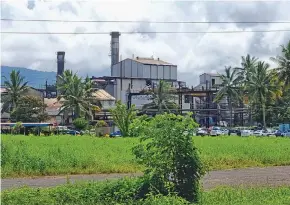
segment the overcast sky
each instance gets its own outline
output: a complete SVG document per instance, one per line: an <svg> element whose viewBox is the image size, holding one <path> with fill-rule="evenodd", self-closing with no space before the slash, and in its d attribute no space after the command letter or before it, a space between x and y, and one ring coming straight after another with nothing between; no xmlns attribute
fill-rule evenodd
<svg viewBox="0 0 290 205"><path fill-rule="evenodd" d="M73 0L63 1L59 0L33 1L10 0L1 2L1 18L28 19L92 20L120 20L163 21L290 21L290 1L224 1L220 2L212 1L167 1L163 0L139 1L135 0L129 1L121 1L113 0L105 1L95 0L79 1ZM199 74L206 72L222 72L225 66L235 66L239 65L241 57L248 53L268 61L269 57L280 53L280 44L284 44L290 40L290 32L276 32L272 33L198 34L150 34L120 35L120 53L123 59L133 56L153 57L178 65L178 75L180 80L184 80L191 85L197 83ZM56 71L56 51L62 50L66 52L66 69L71 69L83 75L87 74L97 76L110 75L110 35L26 35L2 34L1 45L2 65L24 67L40 70L51 71ZM40 22L1 22L2 31L58 32L96 32L125 31L212 31L235 30L281 30L290 29L290 24L179 24L121 23L62 23Z"/></svg>

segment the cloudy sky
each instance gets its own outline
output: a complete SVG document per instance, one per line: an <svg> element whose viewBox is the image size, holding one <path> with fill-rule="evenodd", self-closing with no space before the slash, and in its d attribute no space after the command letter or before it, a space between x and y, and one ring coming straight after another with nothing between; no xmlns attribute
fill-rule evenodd
<svg viewBox="0 0 290 205"><path fill-rule="evenodd" d="M290 1L197 1L135 0L129 1L119 0L70 0L66 1L56 0L29 1L25 0L1 1L1 17L16 19L47 19L70 20L99 20L168 21L256 21L290 21ZM120 53L123 59L133 56L153 57L178 65L178 75L180 80L184 80L191 85L197 83L199 74L206 72L222 72L225 66L239 66L241 55L251 54L268 61L269 57L279 54L281 44L284 44L290 40L290 32L268 32L266 33L250 33L220 34L212 33L190 34L136 34L132 35L124 34L120 36ZM2 65L24 67L40 70L51 71L56 71L55 52L61 50L66 51L66 69L71 69L83 75L87 74L96 76L109 75L110 59L110 35L29 35L1 34L1 49ZM1 21L1 31L55 32L103 32L118 31L122 32L139 31L179 31L222 31L245 30L290 30L290 23L286 24L166 24L140 23L97 23L11 22Z"/></svg>

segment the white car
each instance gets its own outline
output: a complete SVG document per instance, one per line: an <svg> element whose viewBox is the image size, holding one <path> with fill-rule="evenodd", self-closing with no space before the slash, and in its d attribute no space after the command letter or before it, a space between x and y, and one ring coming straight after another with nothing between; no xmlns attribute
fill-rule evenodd
<svg viewBox="0 0 290 205"><path fill-rule="evenodd" d="M196 134L198 136L204 136L208 134L206 130L207 129L202 128L198 128Z"/></svg>
<svg viewBox="0 0 290 205"><path fill-rule="evenodd" d="M241 130L241 136L243 137L244 136L245 137L253 135L253 132L250 130Z"/></svg>
<svg viewBox="0 0 290 205"><path fill-rule="evenodd" d="M268 134L268 132L264 130L256 130L258 131L254 131L253 135L256 136L267 136Z"/></svg>
<svg viewBox="0 0 290 205"><path fill-rule="evenodd" d="M276 136L275 133L275 131L273 130L269 130L271 129L267 130L267 131L266 135L269 136Z"/></svg>
<svg viewBox="0 0 290 205"><path fill-rule="evenodd" d="M213 127L213 128L210 133L211 136L216 136L223 135L224 134L222 130L218 127Z"/></svg>
<svg viewBox="0 0 290 205"><path fill-rule="evenodd" d="M289 130L285 132L283 134L284 137L290 137L290 130Z"/></svg>
<svg viewBox="0 0 290 205"><path fill-rule="evenodd" d="M228 135L229 131L228 129L222 129L223 136L224 135Z"/></svg>

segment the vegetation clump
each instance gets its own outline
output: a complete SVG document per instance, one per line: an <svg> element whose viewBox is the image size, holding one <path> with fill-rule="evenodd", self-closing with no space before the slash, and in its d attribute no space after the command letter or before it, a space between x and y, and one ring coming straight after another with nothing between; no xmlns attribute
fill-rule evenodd
<svg viewBox="0 0 290 205"><path fill-rule="evenodd" d="M177 193L177 195L189 201L198 201L199 197L199 181L204 173L202 163L198 152L192 141L192 137L188 133L198 126L191 117L191 113L184 117L179 115L165 113L161 115L157 115L149 120L146 120L137 127L140 135L140 144L133 149L139 163L145 166L145 176L149 181L153 192L160 193L166 195L170 194L172 192Z"/></svg>

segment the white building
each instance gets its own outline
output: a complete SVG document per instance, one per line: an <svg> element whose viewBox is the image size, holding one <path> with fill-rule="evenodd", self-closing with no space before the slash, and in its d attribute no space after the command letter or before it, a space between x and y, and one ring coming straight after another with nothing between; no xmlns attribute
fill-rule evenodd
<svg viewBox="0 0 290 205"><path fill-rule="evenodd" d="M222 81L219 75L217 74L208 73L204 73L199 76L199 85L196 86L195 89L216 89L216 87L222 84Z"/></svg>
<svg viewBox="0 0 290 205"><path fill-rule="evenodd" d="M172 64L164 61L158 58L157 59L151 58L135 57L137 58L128 58L112 66L111 71L111 78L114 82L106 87L106 91L113 95L117 100L121 100L122 103L127 103L128 99L128 95L129 91L132 93L137 93L151 86L158 84L160 80L164 80L171 83L173 87L178 88L180 82L177 81L177 65ZM142 95L137 96L132 96L132 104L135 104L137 108L141 108L144 104L151 103L150 96ZM189 105L183 104L183 109L191 106L187 103ZM184 85L186 83L180 83Z"/></svg>

